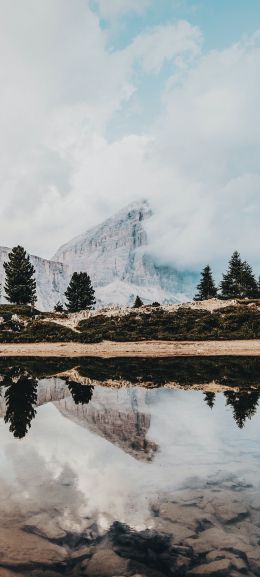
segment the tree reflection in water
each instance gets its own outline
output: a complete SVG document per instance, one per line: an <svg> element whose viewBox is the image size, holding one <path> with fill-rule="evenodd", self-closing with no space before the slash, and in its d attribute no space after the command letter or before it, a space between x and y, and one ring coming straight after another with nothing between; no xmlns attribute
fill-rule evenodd
<svg viewBox="0 0 260 577"><path fill-rule="evenodd" d="M94 387L95 386L85 385L81 385L81 384L74 381L68 380L67 379L66 384L67 384L71 394L74 402L76 405L81 404L87 404L91 401L93 393Z"/></svg>
<svg viewBox="0 0 260 577"><path fill-rule="evenodd" d="M22 439L27 434L36 415L37 395L38 379L43 378L38 373L24 366L20 367L16 365L12 367L9 365L4 367L1 378L0 395L5 399L5 423L9 423L9 429L13 434L15 438ZM246 421L251 419L256 413L260 397L260 392L255 388L258 383L257 377L254 377L254 384L245 389L244 379L240 390L234 390L229 383L230 390L224 392L224 398L226 402L226 406L232 409L233 417L235 422L240 429L244 428ZM73 400L76 405L86 405L91 401L93 394L94 386L90 385L85 385L66 377L66 384L69 390ZM214 409L217 396L215 392L204 392L203 398L210 409ZM139 386L143 381L139 380ZM48 375L50 379L52 375Z"/></svg>
<svg viewBox="0 0 260 577"><path fill-rule="evenodd" d="M3 376L2 384L0 388L0 395L5 397L6 410L4 418L5 423L10 424L9 429L15 438L20 439L24 438L31 427L31 424L37 413L36 409L37 399L38 379L34 378L31 374L25 371L20 371L16 368L10 368ZM67 380L66 383L67 384L75 404L88 404L92 398L94 387L87 385L82 385L76 382Z"/></svg>
<svg viewBox="0 0 260 577"><path fill-rule="evenodd" d="M259 391L254 391L243 393L232 391L225 391L224 395L226 399L226 405L233 407L233 416L236 423L241 430L245 426L245 422L248 418L250 420L256 413L259 401L260 395Z"/></svg>
<svg viewBox="0 0 260 577"><path fill-rule="evenodd" d="M35 406L37 402L37 391L38 383L37 379L27 375L23 375L14 380L10 379L11 383L7 385L8 380L7 378L5 384L7 384L4 396L6 403L5 423L10 423L9 431L13 433L14 437L20 439L24 438L31 426L31 422L35 418L36 414Z"/></svg>
<svg viewBox="0 0 260 577"><path fill-rule="evenodd" d="M224 392L224 396L226 400L226 405L232 408L233 416L234 420L239 428L242 429L244 428L246 420L250 420L256 413L258 407L260 396L260 392L256 391L243 392L229 390ZM204 395L204 399L209 408L213 409L216 399L216 394L212 392L205 392Z"/></svg>
<svg viewBox="0 0 260 577"><path fill-rule="evenodd" d="M213 392L206 392L205 394L204 392L204 397L205 401L210 408L213 409L215 402L216 398L216 394Z"/></svg>

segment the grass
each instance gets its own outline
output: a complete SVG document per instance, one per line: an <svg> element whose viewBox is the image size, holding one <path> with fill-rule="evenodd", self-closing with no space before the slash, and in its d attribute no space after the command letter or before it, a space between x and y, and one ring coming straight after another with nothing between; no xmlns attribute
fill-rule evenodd
<svg viewBox="0 0 260 577"><path fill-rule="evenodd" d="M95 342L103 340L124 341L159 340L213 340L236 339L251 339L260 338L260 311L244 306L233 306L210 313L204 310L196 310L182 307L175 312L169 312L163 309L154 309L145 314L140 312L132 311L120 318L111 318L100 315L81 321L77 327L81 332L81 342Z"/></svg>
<svg viewBox="0 0 260 577"><path fill-rule="evenodd" d="M161 307L151 307L147 310L137 309L129 309L127 314L115 317L110 317L101 313L80 322L77 327L78 332L52 321L59 319L61 315L42 313L30 307L7 305L0 306L0 316L2 320L0 327L0 342L69 342L96 343L105 340L121 342L126 341L164 340L168 341L191 340L224 340L253 339L260 338L260 311L256 302L243 301L242 304L219 309L212 312L190 308L183 306L173 312ZM18 320L12 316L18 315ZM50 320L44 320L49 316Z"/></svg>
<svg viewBox="0 0 260 577"><path fill-rule="evenodd" d="M74 331L66 327L57 324L57 323L38 321L32 321L24 327L20 326L20 330L13 330L9 328L0 331L0 342L5 343L12 343L19 342L23 343L28 342L28 343L45 342L70 342L76 340Z"/></svg>

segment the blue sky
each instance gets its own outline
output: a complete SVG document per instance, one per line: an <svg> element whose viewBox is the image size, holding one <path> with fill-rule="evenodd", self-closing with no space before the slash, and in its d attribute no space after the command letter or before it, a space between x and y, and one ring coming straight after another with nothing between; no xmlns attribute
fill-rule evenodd
<svg viewBox="0 0 260 577"><path fill-rule="evenodd" d="M0 68L1 74L0 115L1 126L0 139L0 244L8 246L21 243L32 253L51 258L59 245L100 222L131 202L147 198L155 212L148 231L151 251L164 262L170 262L179 267L198 269L208 261L221 268L235 248L259 270L260 239L259 234L260 194L260 126L258 113L260 97L260 0L72 0L0 0Z"/></svg>
<svg viewBox="0 0 260 577"><path fill-rule="evenodd" d="M138 34L146 27L151 27L181 19L186 19L194 25L198 26L203 32L205 50L214 49L221 49L236 41L243 35L251 35L260 24L260 4L258 0L167 0L153 0L147 8L142 14L132 14L128 15L114 26L105 19L101 20L103 26L111 29L111 45L116 48L120 48L125 46Z"/></svg>
<svg viewBox="0 0 260 577"><path fill-rule="evenodd" d="M100 17L101 26L108 32L108 44L111 50L119 50L126 47L132 40L144 30L160 25L164 25L182 20L187 20L193 25L198 27L203 35L202 53L206 53L211 50L223 49L245 37L250 37L260 25L260 0L152 0L142 14L128 14L114 21ZM170 74L174 71L174 66L172 62L165 64L158 75L140 75L138 79L138 88L139 112L136 116L128 110L125 115L120 111L119 117L114 117L109 129L108 136L112 138L121 134L131 126L137 131L148 130L151 117L157 114L160 103L162 88ZM92 2L93 10L98 12L96 3Z"/></svg>

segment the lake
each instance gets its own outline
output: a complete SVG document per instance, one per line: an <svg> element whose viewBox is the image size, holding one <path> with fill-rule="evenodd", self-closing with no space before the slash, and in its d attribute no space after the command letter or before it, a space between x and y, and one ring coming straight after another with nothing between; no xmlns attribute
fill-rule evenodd
<svg viewBox="0 0 260 577"><path fill-rule="evenodd" d="M260 576L260 357L224 358L123 359L28 359L8 358L0 360L0 509L1 516L0 539L0 577L57 577L61 575L95 577L138 576L156 577L171 576Z"/></svg>

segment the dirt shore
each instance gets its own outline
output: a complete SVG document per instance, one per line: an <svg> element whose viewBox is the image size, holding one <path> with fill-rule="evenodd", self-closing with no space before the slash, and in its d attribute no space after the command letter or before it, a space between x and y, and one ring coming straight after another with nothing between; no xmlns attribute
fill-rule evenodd
<svg viewBox="0 0 260 577"><path fill-rule="evenodd" d="M225 355L240 356L260 356L260 339L255 340L219 341L154 341L132 342L115 342L105 341L101 343L92 344L68 343L26 343L4 344L0 344L0 357L34 356L43 357L79 357L88 356L109 358L110 357L160 357L183 356L221 356Z"/></svg>

